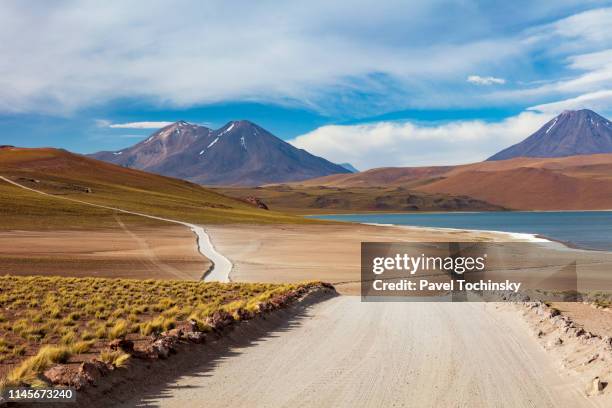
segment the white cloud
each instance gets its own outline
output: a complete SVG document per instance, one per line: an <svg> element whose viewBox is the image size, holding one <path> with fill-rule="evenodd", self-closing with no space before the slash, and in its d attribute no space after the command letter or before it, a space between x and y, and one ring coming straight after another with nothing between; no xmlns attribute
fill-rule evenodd
<svg viewBox="0 0 612 408"><path fill-rule="evenodd" d="M151 121L149 122L134 122L118 124L110 124L107 126L111 128L130 129L158 129L170 125L175 122L155 121Z"/></svg>
<svg viewBox="0 0 612 408"><path fill-rule="evenodd" d="M555 70L560 73L558 77L551 73L545 81L535 81L533 85L521 88L495 92L489 96L490 100L519 101L536 104L543 100L560 99L574 99L610 88L612 81L612 31L609 26L612 19L612 8L602 8L578 13L550 24L543 25L528 31L523 41L527 46L538 50L539 58L552 64L556 62L561 65ZM612 106L603 107L609 110Z"/></svg>
<svg viewBox="0 0 612 408"><path fill-rule="evenodd" d="M236 100L296 104L317 110L391 110L409 106L454 105L482 103L481 94L487 89L471 89L472 94L466 96L464 78L475 72L495 72L504 77L511 71L529 65L532 45L514 27L545 20L581 6L579 1L568 0L552 5L516 4L511 16L500 16L497 4L477 6L442 0L413 1L408 8L403 1L364 0L358 8L349 0L296 2L225 2L179 1L175 3L136 1L126 2L85 2L77 7L71 2L47 3L33 7L21 1L2 1L0 8L0 111L65 113L121 98L139 98L156 105L177 107ZM583 29L563 35L587 38L592 42L601 41L601 31L591 32L582 19L577 21ZM375 94L375 100L363 102L363 94Z"/></svg>
<svg viewBox="0 0 612 408"><path fill-rule="evenodd" d="M558 114L565 110L591 109L603 114L607 112L612 112L612 89L610 90L603 90L584 94L577 97L550 103L537 105L529 108L529 110L552 114Z"/></svg>
<svg viewBox="0 0 612 408"><path fill-rule="evenodd" d="M102 128L108 127L113 123L109 120L103 119L98 119L94 120L96 126Z"/></svg>
<svg viewBox="0 0 612 408"><path fill-rule="evenodd" d="M499 122L490 123L478 120L468 121L457 121L435 126L425 126L410 122L383 122L345 126L324 126L290 141L293 145L337 163L348 162L360 169L394 166L412 166L457 164L481 161L512 144L522 140L538 129L554 116L548 113L525 112Z"/></svg>
<svg viewBox="0 0 612 408"><path fill-rule="evenodd" d="M489 76L484 77L476 75L470 75L467 79L468 82L480 85L506 84L506 80L502 78L500 78Z"/></svg>

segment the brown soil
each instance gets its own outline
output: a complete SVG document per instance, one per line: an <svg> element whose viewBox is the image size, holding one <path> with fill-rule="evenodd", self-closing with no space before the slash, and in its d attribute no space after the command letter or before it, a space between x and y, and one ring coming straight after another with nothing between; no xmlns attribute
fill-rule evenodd
<svg viewBox="0 0 612 408"><path fill-rule="evenodd" d="M183 226L169 226L156 228L132 226L118 218L118 228L86 231L0 231L0 274L23 275L55 275L81 277L92 277L172 279L199 280L211 264L197 251L195 235Z"/></svg>

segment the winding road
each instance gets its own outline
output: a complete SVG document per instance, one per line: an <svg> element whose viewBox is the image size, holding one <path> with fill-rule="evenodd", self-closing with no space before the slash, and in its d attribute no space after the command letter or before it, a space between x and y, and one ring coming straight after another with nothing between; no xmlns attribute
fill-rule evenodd
<svg viewBox="0 0 612 408"><path fill-rule="evenodd" d="M212 266L204 275L203 280L207 282L217 281L222 282L230 282L229 275L233 266L230 260L217 251L212 243L210 238L203 227L193 224L181 221L127 210L119 208L92 203L72 198L62 196L58 196L28 187L18 183L3 176L0 176L1 179L8 183L26 190L58 199L66 200L95 207L102 208L119 212L182 225L189 228L196 236L196 244L199 252L205 257L211 261Z"/></svg>
<svg viewBox="0 0 612 408"><path fill-rule="evenodd" d="M583 385L541 347L519 314L512 310L486 303L381 302L365 303L355 296L340 296L311 306L282 326L267 333L254 342L238 342L212 364L204 364L164 386L134 397L123 406L187 407L302 407L335 406L358 407L603 407L601 400L585 397ZM214 248L206 231L198 225L68 198L50 195L56 198L187 226L196 234L199 251L213 262L214 267L206 274L205 281L228 281L232 263ZM6 182L40 194L49 195L0 176Z"/></svg>

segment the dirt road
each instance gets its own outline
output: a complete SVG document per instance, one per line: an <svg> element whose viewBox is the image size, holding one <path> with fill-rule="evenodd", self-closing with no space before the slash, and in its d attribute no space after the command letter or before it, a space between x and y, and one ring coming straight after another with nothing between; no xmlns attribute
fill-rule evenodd
<svg viewBox="0 0 612 408"><path fill-rule="evenodd" d="M184 226L190 229L196 235L196 244L199 252L212 263L212 267L204 273L203 281L212 281L229 282L229 275L232 269L232 262L216 250L204 228L198 225L185 222L127 210L119 208L92 203L67 197L54 195L22 185L1 175L0 180L4 181L18 187L35 193L53 197L59 199L67 200L85 205L106 209L126 214L130 214L161 221L167 222Z"/></svg>
<svg viewBox="0 0 612 408"><path fill-rule="evenodd" d="M564 370L541 348L517 312L498 308L493 304L471 303L361 303L358 297L342 296L313 306L299 322L281 331L273 332L254 346L236 347L213 366L183 377L160 392L130 402L128 406L195 407L281 406L420 407L580 407L604 406L602 400L584 397L582 384Z"/></svg>

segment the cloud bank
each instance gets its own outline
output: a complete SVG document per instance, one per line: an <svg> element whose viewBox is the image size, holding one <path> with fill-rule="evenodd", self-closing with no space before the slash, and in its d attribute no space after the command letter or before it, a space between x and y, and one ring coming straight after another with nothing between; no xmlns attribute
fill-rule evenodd
<svg viewBox="0 0 612 408"><path fill-rule="evenodd" d="M535 131L554 116L554 114L528 111L500 122L490 123L478 120L468 121L458 121L432 126L428 126L410 122L383 122L346 126L324 126L290 141L293 145L335 162L349 162L356 167L364 170L379 167L441 165L460 164L481 161L502 149L522 140Z"/></svg>
<svg viewBox="0 0 612 408"><path fill-rule="evenodd" d="M60 115L130 97L151 105L182 107L237 100L294 105L331 115L361 116L413 107L434 107L479 106L511 100L528 101L529 106L549 101L551 96L562 100L595 90L610 81L609 54L598 54L610 49L611 8L581 11L590 6L578 0L555 2L514 1L510 10L496 4L434 0L410 2L364 0L358 8L349 0L296 2L209 2L178 0L174 3L142 1L118 2L41 2L35 7L25 1L9 0L0 3L0 113L42 112ZM490 86L476 87L472 84L499 84L503 77L511 84L526 83L503 92ZM487 72L493 76L479 77L473 72ZM535 84L544 78L553 83Z"/></svg>
<svg viewBox="0 0 612 408"><path fill-rule="evenodd" d="M505 84L506 80L502 78L498 78L490 76L484 77L477 75L470 75L467 79L468 82L479 85L481 85Z"/></svg>
<svg viewBox="0 0 612 408"><path fill-rule="evenodd" d="M111 128L130 129L159 129L163 127L170 125L175 122L157 121L149 121L145 122L135 122L116 124L110 124L107 126Z"/></svg>

